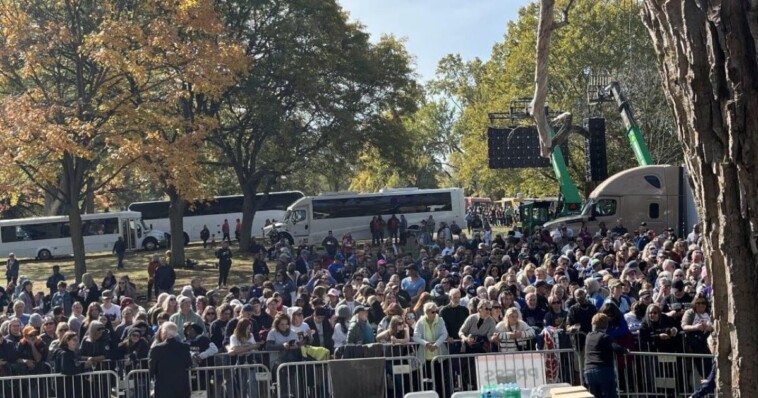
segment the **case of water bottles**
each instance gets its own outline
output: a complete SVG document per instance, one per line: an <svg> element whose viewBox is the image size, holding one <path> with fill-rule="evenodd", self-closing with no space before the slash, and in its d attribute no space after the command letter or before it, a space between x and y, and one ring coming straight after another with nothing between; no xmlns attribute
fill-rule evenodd
<svg viewBox="0 0 758 398"><path fill-rule="evenodd" d="M513 383L508 384L486 385L481 387L480 391L481 395L481 398L528 398L530 395L522 396L522 390L517 384Z"/></svg>

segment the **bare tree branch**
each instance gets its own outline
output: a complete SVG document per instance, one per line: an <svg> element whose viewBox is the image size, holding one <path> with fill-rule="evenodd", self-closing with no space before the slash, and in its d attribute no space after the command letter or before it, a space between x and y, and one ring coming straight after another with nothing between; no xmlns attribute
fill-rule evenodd
<svg viewBox="0 0 758 398"><path fill-rule="evenodd" d="M552 143L550 131L550 127L545 110L545 106L548 87L548 64L550 48L550 43L552 32L557 29L568 24L568 14L574 0L570 0L563 12L563 20L559 23L554 22L554 16L555 0L541 0L540 7L540 18L538 26L538 31L535 74L535 91L532 102L530 105L530 111L536 124L540 140L541 148L541 155L546 158L550 156Z"/></svg>

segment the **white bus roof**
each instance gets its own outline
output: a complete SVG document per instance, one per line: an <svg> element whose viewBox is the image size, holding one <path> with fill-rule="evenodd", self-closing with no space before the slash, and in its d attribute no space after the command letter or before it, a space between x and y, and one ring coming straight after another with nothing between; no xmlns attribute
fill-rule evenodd
<svg viewBox="0 0 758 398"><path fill-rule="evenodd" d="M205 198L194 199L194 201L210 201L219 199L232 198L242 197L242 194L235 194L233 195L229 195L217 196ZM130 205L134 204L155 203L168 202L168 199L157 199L155 200L144 201L134 202L130 203ZM283 191L269 192L269 195L287 194L296 193L303 194L301 195L306 196L300 191L293 190L289 191ZM255 195L264 195L264 192L260 192Z"/></svg>
<svg viewBox="0 0 758 398"><path fill-rule="evenodd" d="M436 189L400 188L395 188L393 189L383 189L378 192L372 193L363 193L350 191L321 193L317 196L312 197L313 200L327 199L336 196L344 197L347 196L365 197L378 196L386 196L415 194L434 193L449 192L460 191L462 188L440 188Z"/></svg>
<svg viewBox="0 0 758 398"><path fill-rule="evenodd" d="M36 217L0 220L0 227L4 226L21 225L69 221L69 216L65 215L63 216L56 216ZM141 218L141 213L132 211L119 211L115 212L108 212L84 214L82 216L82 220L87 220L109 218L132 218L137 219Z"/></svg>

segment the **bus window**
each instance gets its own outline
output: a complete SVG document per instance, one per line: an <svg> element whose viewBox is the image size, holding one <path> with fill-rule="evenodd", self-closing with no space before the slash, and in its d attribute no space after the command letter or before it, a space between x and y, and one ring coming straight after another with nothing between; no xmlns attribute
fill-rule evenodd
<svg viewBox="0 0 758 398"><path fill-rule="evenodd" d="M18 240L17 229L14 225L0 228L0 238L2 242L7 243L14 242Z"/></svg>
<svg viewBox="0 0 758 398"><path fill-rule="evenodd" d="M16 232L16 241L40 240L47 239L56 239L68 236L62 236L61 231L61 227L63 223L47 223L45 224L27 224L8 228L15 228Z"/></svg>
<svg viewBox="0 0 758 398"><path fill-rule="evenodd" d="M452 211L452 200L450 192L440 192L436 193L430 193L384 196L355 197L345 198L323 199L314 200L313 205L314 219L324 219L358 217L378 215L426 213Z"/></svg>

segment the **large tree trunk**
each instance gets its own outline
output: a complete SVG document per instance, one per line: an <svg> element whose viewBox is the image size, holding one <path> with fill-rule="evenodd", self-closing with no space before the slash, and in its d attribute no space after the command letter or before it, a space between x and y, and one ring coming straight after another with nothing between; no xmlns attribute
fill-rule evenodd
<svg viewBox="0 0 758 398"><path fill-rule="evenodd" d="M169 206L170 232L171 236L170 240L171 252L171 266L175 268L180 268L184 266L185 262L185 243L183 225L183 219L187 203L179 194L173 186L169 186L166 190L170 202Z"/></svg>
<svg viewBox="0 0 758 398"><path fill-rule="evenodd" d="M535 69L535 91L531 105L531 112L536 125L540 141L541 155L546 158L550 157L552 136L550 132L550 127L547 115L545 111L545 105L548 88L548 65L551 36L554 29L554 12L555 0L542 0L540 3L540 16L538 28L537 51Z"/></svg>
<svg viewBox="0 0 758 398"><path fill-rule="evenodd" d="M695 0L679 1L645 0L643 19L652 37L660 62L663 84L677 121L679 137L683 144L685 163L693 184L701 219L707 265L713 278L715 327L717 334L719 395L733 397L758 397L758 315L753 298L758 285L756 233L758 226L758 156L758 60L755 55L758 39L758 2L746 0Z"/></svg>
<svg viewBox="0 0 758 398"><path fill-rule="evenodd" d="M80 176L77 172L77 159L66 153L62 161L63 167L63 176L61 184L62 191L65 197L64 205L66 205L68 213L70 233L74 257L75 275L75 279L77 283L81 282L83 274L87 273L86 264L86 255L83 236L82 220L78 200L82 188L82 184Z"/></svg>
<svg viewBox="0 0 758 398"><path fill-rule="evenodd" d="M263 233L260 231L252 231L253 222L256 211L258 207L256 202L257 196L257 183L251 184L242 184L243 197L242 215L240 239L240 251L247 250L251 241L255 234Z"/></svg>
<svg viewBox="0 0 758 398"><path fill-rule="evenodd" d="M45 196L43 210L43 215L48 216L54 216L61 215L63 206L63 202L59 199L49 193L45 193ZM57 188L52 188L52 190L57 190Z"/></svg>

